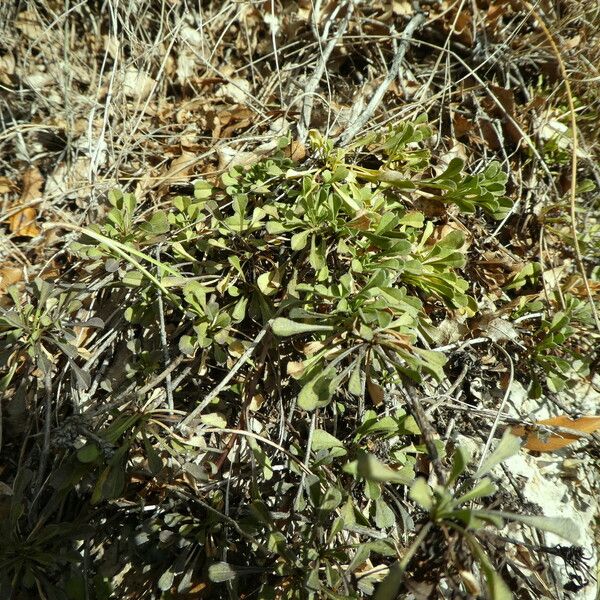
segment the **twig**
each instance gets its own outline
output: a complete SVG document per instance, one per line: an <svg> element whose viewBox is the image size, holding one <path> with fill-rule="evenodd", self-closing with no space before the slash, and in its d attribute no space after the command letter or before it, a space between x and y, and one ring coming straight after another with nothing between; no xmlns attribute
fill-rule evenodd
<svg viewBox="0 0 600 600"><path fill-rule="evenodd" d="M483 464L489 450L496 431L500 422L504 408L512 390L512 386L514 379L514 365L509 353L501 346L495 343L495 345L506 357L509 362L510 368L509 381L507 384L506 389L490 431L484 448L481 455L477 468L478 471Z"/></svg>
<svg viewBox="0 0 600 600"><path fill-rule="evenodd" d="M224 388L244 364L253 352L264 336L270 326L270 320L263 327L253 341L228 374L224 378L192 411L178 424L177 429L181 431L185 427L189 426L190 422L197 417Z"/></svg>
<svg viewBox="0 0 600 600"><path fill-rule="evenodd" d="M306 469L303 471L296 495L296 498L294 504L295 506L297 504L301 496L306 476L306 473L309 468L310 459L313 437L316 426L317 412L316 410L312 415L310 425L308 437L306 444L306 452L303 464Z"/></svg>
<svg viewBox="0 0 600 600"><path fill-rule="evenodd" d="M287 450L277 443L267 438L247 430L228 428L213 428L210 427L201 429L197 434L200 435L212 433L219 434L227 433L250 438L270 446L274 448L283 454L297 465L302 471L308 475L313 475L313 471L299 458ZM183 440L183 443L190 443L190 440ZM175 436L179 440L183 439Z"/></svg>
<svg viewBox="0 0 600 600"><path fill-rule="evenodd" d="M211 513L221 520L225 522L234 529L242 537L246 539L265 555L268 556L274 553L265 546L254 537L247 533L235 520L219 511L209 504L196 497L189 493L181 491L177 486L173 485L166 486L173 491L178 496L183 499L197 503Z"/></svg>
<svg viewBox="0 0 600 600"><path fill-rule="evenodd" d="M349 22L354 10L354 3L347 1L332 13L332 17L343 7L347 7L347 13L340 25L336 35L331 39L322 53L321 58L313 75L306 86L300 120L298 126L298 132L299 138L303 143L307 138L311 120L315 91L325 71L327 62L334 48L345 32L348 26ZM330 19L329 23L326 27L322 39L326 38L332 18Z"/></svg>
<svg viewBox="0 0 600 600"><path fill-rule="evenodd" d="M421 432L434 471L440 485L445 485L445 476L439 455L436 447L434 443L435 433L428 417L420 403L420 399L412 396L418 392L414 387L408 386L404 395L413 416Z"/></svg>
<svg viewBox="0 0 600 600"><path fill-rule="evenodd" d="M35 490L39 493L44 477L48 460L50 448L50 439L52 412L52 377L50 368L44 373L45 403L44 429L43 434L43 445L41 453L39 467L36 479Z"/></svg>
<svg viewBox="0 0 600 600"><path fill-rule="evenodd" d="M457 342L449 344L442 346L431 348L431 350L438 352L445 352L451 350L461 350L469 346L475 345L491 341L489 337L477 337L461 342Z"/></svg>
<svg viewBox="0 0 600 600"><path fill-rule="evenodd" d="M162 292L159 287L157 291L157 297L160 333L160 338L162 349L165 368L169 365L170 358L166 330L164 314L164 306ZM174 408L173 389L170 370L168 371L165 380L167 402L167 406L171 411ZM156 260L160 263L161 256L160 252L161 248L161 244L158 244L156 251ZM157 267L157 277L161 278L162 274L160 267Z"/></svg>
<svg viewBox="0 0 600 600"><path fill-rule="evenodd" d="M134 392L129 388L118 396L110 403L88 413L85 413L86 417L94 417L107 412L115 408L134 397L142 397L147 393L156 387L164 380L185 360L186 356L182 354L175 359L169 365L165 370L136 392Z"/></svg>
<svg viewBox="0 0 600 600"><path fill-rule="evenodd" d="M338 145L345 146L361 131L372 116L389 88L391 84L398 75L399 71L410 41L415 32L422 26L426 19L424 13L418 11L411 19L407 25L400 39L396 53L393 60L392 65L383 81L373 95L366 108L346 130L341 136L338 141Z"/></svg>

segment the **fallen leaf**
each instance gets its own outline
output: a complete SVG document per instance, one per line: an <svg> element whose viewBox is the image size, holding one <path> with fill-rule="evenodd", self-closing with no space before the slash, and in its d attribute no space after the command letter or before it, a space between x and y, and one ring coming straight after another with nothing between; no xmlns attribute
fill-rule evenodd
<svg viewBox="0 0 600 600"><path fill-rule="evenodd" d="M37 40L43 36L44 30L40 24L38 16L34 10L26 10L19 13L13 25L18 29L28 38L32 40Z"/></svg>
<svg viewBox="0 0 600 600"><path fill-rule="evenodd" d="M367 377L366 383L369 394L374 406L381 406L384 402L384 391L383 387L376 383L372 381L370 377Z"/></svg>
<svg viewBox="0 0 600 600"><path fill-rule="evenodd" d="M184 150L181 154L172 161L168 170L163 179L163 184L167 186L178 183L184 183L188 182L190 173L191 173L194 166L198 161L198 160L195 154Z"/></svg>
<svg viewBox="0 0 600 600"><path fill-rule="evenodd" d="M259 410L264 403L265 399L263 395L259 393L260 394L255 394L252 398L248 406L248 409L253 412L255 412Z"/></svg>
<svg viewBox="0 0 600 600"><path fill-rule="evenodd" d="M473 42L472 21L470 13L465 10L461 10L452 23L453 32L460 41L469 46L472 46Z"/></svg>
<svg viewBox="0 0 600 600"><path fill-rule="evenodd" d="M486 326L485 333L492 341L497 342L506 340L510 341L518 339L519 335L514 326L507 320L500 318L493 318Z"/></svg>
<svg viewBox="0 0 600 600"><path fill-rule="evenodd" d="M230 169L235 166L247 166L256 163L261 157L258 153L250 151L240 151L228 146L222 146L217 149L217 156L219 161L218 168L220 170L225 170Z"/></svg>
<svg viewBox="0 0 600 600"><path fill-rule="evenodd" d="M392 11L395 15L404 16L412 16L414 11L413 7L408 0L394 0L392 3Z"/></svg>
<svg viewBox="0 0 600 600"><path fill-rule="evenodd" d="M22 280L23 276L23 269L18 267L7 265L3 265L5 266L0 267L0 297L4 294L9 286Z"/></svg>
<svg viewBox="0 0 600 600"><path fill-rule="evenodd" d="M14 184L9 178L5 177L0 177L0 194L10 193L15 190L15 186Z"/></svg>
<svg viewBox="0 0 600 600"><path fill-rule="evenodd" d="M289 149L286 149L286 155L289 151L289 156L293 162L298 162L304 159L307 153L304 145L301 141L297 140L293 140Z"/></svg>
<svg viewBox="0 0 600 600"><path fill-rule="evenodd" d="M584 416L574 420L565 414L535 422L535 426L542 426L559 427L574 431L572 432L566 431L544 434L537 431L532 431L531 427L523 426L515 426L511 428L511 432L519 437L523 437L527 436L523 447L533 451L546 452L551 452L564 447L580 439L581 436L575 432L580 432L580 434L593 433L600 428L600 416Z"/></svg>
<svg viewBox="0 0 600 600"><path fill-rule="evenodd" d="M303 374L305 370L305 366L303 362L291 361L287 363L286 370L288 375L289 375L295 379L299 379Z"/></svg>
<svg viewBox="0 0 600 600"><path fill-rule="evenodd" d="M17 211L9 217L8 222L10 231L16 236L31 237L36 237L40 234L40 230L35 222L37 214L36 209L32 206L26 206L22 209ZM36 167L32 167L23 175L23 192L18 204L25 205L41 197L42 193L41 191L44 181L40 172Z"/></svg>
<svg viewBox="0 0 600 600"><path fill-rule="evenodd" d="M135 67L129 67L126 71L122 86L123 91L126 96L141 101L146 100L150 95L156 82L155 80L146 73L142 71L138 71Z"/></svg>
<svg viewBox="0 0 600 600"><path fill-rule="evenodd" d="M221 87L216 94L217 97L224 97L229 99L238 104L244 104L249 97L251 84L248 80L240 78L235 78Z"/></svg>
<svg viewBox="0 0 600 600"><path fill-rule="evenodd" d="M453 124L456 137L459 138L471 132L475 127L472 121L471 121L460 114L454 112L453 119Z"/></svg>
<svg viewBox="0 0 600 600"><path fill-rule="evenodd" d="M8 53L0 57L0 83L7 86L12 86L12 77L15 71L16 62L14 57L12 53L8 51Z"/></svg>

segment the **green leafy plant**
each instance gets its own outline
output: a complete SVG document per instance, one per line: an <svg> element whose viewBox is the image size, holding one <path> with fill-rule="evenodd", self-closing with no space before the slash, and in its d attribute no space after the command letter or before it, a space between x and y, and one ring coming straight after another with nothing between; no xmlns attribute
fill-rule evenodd
<svg viewBox="0 0 600 600"><path fill-rule="evenodd" d="M580 343L586 338L578 338L577 332L593 325L593 317L589 304L570 294L563 294L561 298L555 294L552 299L554 305L559 307L562 302L563 309L549 315L542 300L523 300L522 305L513 314L514 319L526 319L529 314L538 315L537 319L532 319L532 323L540 322L538 326L531 329L531 336L529 340L529 359L525 364L530 374L530 383L529 392L532 397L540 397L544 387L554 393L563 390L568 383L586 377L589 373L590 358L589 350Z"/></svg>
<svg viewBox="0 0 600 600"><path fill-rule="evenodd" d="M493 495L498 489L486 475L496 466L520 450L520 439L506 433L494 451L476 471L472 477L464 477L470 461L469 453L463 447L458 447L454 455L450 473L445 483L430 487L423 478L416 478L410 486L410 497L427 512L427 519L403 559L390 568L390 573L382 583L376 598L392 597L399 589L406 569L431 528L443 530L448 537L452 531L457 533L461 543L465 543L486 579L490 598L494 600L505 600L513 597L507 585L493 566L484 549L486 537L480 537L479 532L487 532L489 527L498 531L503 529L506 520L520 522L528 526L557 534L572 543L577 543L580 534L575 523L569 519L558 517L531 516L476 507L474 504ZM464 565L456 564L457 573L464 569Z"/></svg>
<svg viewBox="0 0 600 600"><path fill-rule="evenodd" d="M14 305L10 308L0 307L0 338L4 339L2 362L9 368L4 381L5 387L17 371L27 368L27 364L33 365L44 374L50 374L53 368L55 353L65 356L69 366L79 385L83 387L89 385L90 377L76 362L80 355L76 343L77 338L76 327L102 327L104 322L96 316L82 321L77 318L85 292L76 290L65 291L41 279L36 279L23 293L15 287L9 289Z"/></svg>
<svg viewBox="0 0 600 600"><path fill-rule="evenodd" d="M299 165L284 154L290 139L283 139L272 157L246 167L236 166L214 180L197 180L193 196L177 196L161 211L144 212L132 194L112 192L105 222L84 229L73 251L83 262L90 280L102 278L102 299L109 299L112 322L121 327L119 355L106 378L99 374L94 384L100 407L72 417L73 429L62 446L49 452L55 467L44 492L56 503L81 503L107 529L94 534L115 554L132 547L144 548L142 583L152 593L188 593L195 578L236 592L251 590L262 597L388 598L399 589L421 548L459 547L462 564L451 565L448 577L486 577L490 593L501 599L507 590L493 565L496 557L489 541L510 519L557 532L556 524L491 509L485 504L497 491L485 474L505 454L502 443L485 467L469 477L465 450L455 452L448 480L430 487L419 475L433 445L439 461L449 462L444 442L429 439L393 394L404 386L437 386L446 379L447 357L432 343L437 321L477 321L489 297L466 278L472 254L464 234L451 222L476 216L486 222L505 217L512 203L504 195L506 176L495 162L471 174L460 159L436 166L428 149L430 127L421 119L369 135L345 149L311 131L311 159ZM0 322L10 358L4 389L24 363L43 367L53 376L67 364L85 388L91 381L80 372L74 326L100 326L100 320L78 321L88 289L73 297L39 282L23 297L13 292L15 307L3 311ZM586 317L585 306L566 294L562 311L551 318L536 296L525 296L523 290L537 289L541 267L532 263L510 282L498 304L516 295L511 318L532 335L519 347L518 377L542 372L553 390L566 378L567 344ZM120 528L123 506L140 499L159 507L168 499L170 513L157 512ZM185 369L177 378L170 370L183 362ZM100 577L98 598L109 597ZM169 395L169 407L161 409L162 393ZM49 566L48 578L57 578L56 564Z"/></svg>

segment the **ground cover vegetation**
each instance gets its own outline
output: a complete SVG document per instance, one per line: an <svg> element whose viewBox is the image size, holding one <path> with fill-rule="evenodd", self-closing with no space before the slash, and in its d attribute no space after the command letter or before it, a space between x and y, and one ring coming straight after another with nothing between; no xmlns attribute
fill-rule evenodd
<svg viewBox="0 0 600 600"><path fill-rule="evenodd" d="M576 400L584 390L598 393L600 323L598 77L600 9L587 2L223 2L44 2L7 3L0 8L0 191L2 198L0 289L0 593L4 599L199 598L567 598L594 592L596 569L597 527L583 539L578 522L528 500L508 460L549 456L575 468L565 480L574 495L597 482L600 416Z"/></svg>

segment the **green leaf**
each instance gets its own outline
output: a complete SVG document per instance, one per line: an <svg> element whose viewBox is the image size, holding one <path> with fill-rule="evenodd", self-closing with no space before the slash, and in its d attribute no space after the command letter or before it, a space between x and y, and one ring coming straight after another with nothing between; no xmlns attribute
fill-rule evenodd
<svg viewBox="0 0 600 600"><path fill-rule="evenodd" d="M156 450L144 434L144 446L150 472L154 475L156 475L162 470L163 466L163 462L160 456Z"/></svg>
<svg viewBox="0 0 600 600"><path fill-rule="evenodd" d="M195 352L196 347L194 341L192 337L188 335L183 335L180 339L178 345L179 349L181 353L187 356L193 356Z"/></svg>
<svg viewBox="0 0 600 600"><path fill-rule="evenodd" d="M400 561L395 561L390 565L388 573L378 586L375 593L374 600L388 600L397 598L401 586L404 573L404 569L401 568Z"/></svg>
<svg viewBox="0 0 600 600"><path fill-rule="evenodd" d="M236 567L225 562L219 562L209 566L208 571L209 579L214 582L219 583L234 580L238 575L238 570Z"/></svg>
<svg viewBox="0 0 600 600"><path fill-rule="evenodd" d="M94 506L103 500L116 498L120 496L125 486L125 479L124 466L119 461L114 465L109 465L104 469L99 478L92 494L91 502Z"/></svg>
<svg viewBox="0 0 600 600"><path fill-rule="evenodd" d="M356 396L362 396L363 391L362 382L361 378L362 370L361 360L356 360L356 363L353 369L350 377L348 383L348 391L352 394Z"/></svg>
<svg viewBox="0 0 600 600"><path fill-rule="evenodd" d="M319 331L333 331L333 326L305 323L301 323L282 317L278 317L273 320L271 325L273 333L281 337L284 337Z"/></svg>
<svg viewBox="0 0 600 600"><path fill-rule="evenodd" d="M410 488L409 497L427 511L431 511L433 507L433 496L430 488L425 479L421 477L415 479Z"/></svg>
<svg viewBox="0 0 600 600"><path fill-rule="evenodd" d="M394 526L396 522L396 518L394 512L390 508L386 502L380 496L375 502L375 522L377 526L382 529L388 528Z"/></svg>
<svg viewBox="0 0 600 600"><path fill-rule="evenodd" d="M324 430L320 429L315 429L313 433L312 442L312 450L315 451L337 447L344 448L344 444L338 439Z"/></svg>
<svg viewBox="0 0 600 600"><path fill-rule="evenodd" d="M218 412L211 412L213 413L203 414L200 418L201 422L212 427L219 428L223 428L227 427L227 418L222 413Z"/></svg>
<svg viewBox="0 0 600 600"><path fill-rule="evenodd" d="M465 447L459 446L455 451L453 458L452 469L445 487L450 487L465 470L471 459L470 453Z"/></svg>
<svg viewBox="0 0 600 600"><path fill-rule="evenodd" d="M150 234L159 235L167 233L170 228L166 212L159 210L152 214L151 219L140 225L140 229Z"/></svg>
<svg viewBox="0 0 600 600"><path fill-rule="evenodd" d="M514 513L499 511L487 511L509 520L517 521L534 528L552 533L568 541L573 544L578 544L581 537L581 532L576 522L571 519L562 517L552 517L532 515L522 515Z"/></svg>
<svg viewBox="0 0 600 600"><path fill-rule="evenodd" d="M336 389L335 380L335 370L329 369L324 372L303 386L298 396L298 406L304 410L310 411L329 404Z"/></svg>
<svg viewBox="0 0 600 600"><path fill-rule="evenodd" d="M480 498L489 496L496 492L496 486L488 478L484 478L471 490L462 496L457 500L457 504L463 504L472 500Z"/></svg>
<svg viewBox="0 0 600 600"><path fill-rule="evenodd" d="M409 211L399 218L399 224L419 229L423 227L424 223L424 214L420 212L416 211Z"/></svg>
<svg viewBox="0 0 600 600"><path fill-rule="evenodd" d="M241 297L236 304L231 314L231 318L233 323L240 323L244 319L246 314L246 310L249 299L248 297Z"/></svg>
<svg viewBox="0 0 600 600"><path fill-rule="evenodd" d="M266 296L274 294L277 290L278 286L275 280L277 270L271 271L261 274L257 279L257 285L261 292Z"/></svg>
<svg viewBox="0 0 600 600"><path fill-rule="evenodd" d="M308 241L308 238L312 230L306 230L292 235L291 242L291 248L293 251L297 251L301 250L305 248Z"/></svg>
<svg viewBox="0 0 600 600"><path fill-rule="evenodd" d="M513 600L512 593L504 581L500 576L479 544L470 536L469 543L481 567L486 579L491 600Z"/></svg>
<svg viewBox="0 0 600 600"><path fill-rule="evenodd" d="M89 442L77 451L77 458L80 462L85 463L90 463L95 461L101 454L97 444Z"/></svg>
<svg viewBox="0 0 600 600"><path fill-rule="evenodd" d="M596 186L592 180L588 179L585 179L578 183L576 190L576 194L579 195L590 192L594 190Z"/></svg>
<svg viewBox="0 0 600 600"><path fill-rule="evenodd" d="M274 473L271 460L268 455L254 439L249 439L249 444L253 452L254 456L258 463L262 468L264 480L268 481L273 478Z"/></svg>
<svg viewBox="0 0 600 600"><path fill-rule="evenodd" d="M357 474L362 477L369 480L386 483L398 483L406 485L413 481L413 477L402 471L395 470L380 461L373 455L362 451L358 456L357 463Z"/></svg>
<svg viewBox="0 0 600 600"><path fill-rule="evenodd" d="M475 478L479 478L488 473L497 465L512 456L518 453L520 449L522 441L519 437L512 435L507 429L494 451L483 463L474 476Z"/></svg>
<svg viewBox="0 0 600 600"><path fill-rule="evenodd" d="M464 161L460 158L456 157L451 159L451 160L443 173L434 179L434 181L450 179L451 180L455 179L458 174L459 176L464 166Z"/></svg>
<svg viewBox="0 0 600 600"><path fill-rule="evenodd" d="M336 486L331 486L324 495L321 501L319 506L319 510L324 512L329 513L337 508L341 504L343 497L341 492Z"/></svg>
<svg viewBox="0 0 600 600"><path fill-rule="evenodd" d="M311 241L311 246L309 256L309 262L312 267L315 271L319 271L326 266L325 258L323 250L321 244L317 245L316 236L312 234Z"/></svg>
<svg viewBox="0 0 600 600"><path fill-rule="evenodd" d="M175 575L170 566L161 576L158 581L158 586L161 591L166 591L170 590L173 585Z"/></svg>

